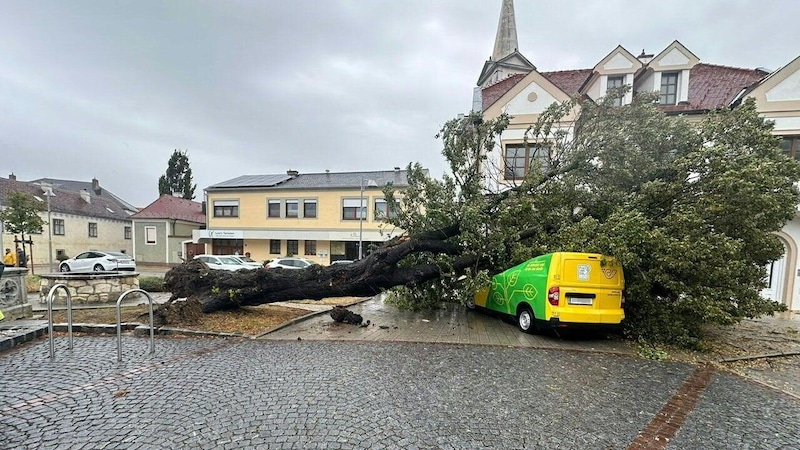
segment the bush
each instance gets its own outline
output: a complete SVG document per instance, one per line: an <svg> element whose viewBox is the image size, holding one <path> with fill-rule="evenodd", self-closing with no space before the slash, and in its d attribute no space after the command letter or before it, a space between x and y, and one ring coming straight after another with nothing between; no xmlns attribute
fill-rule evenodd
<svg viewBox="0 0 800 450"><path fill-rule="evenodd" d="M140 289L150 292L165 292L164 281L163 277L153 276L145 276L143 277L139 277L139 283Z"/></svg>

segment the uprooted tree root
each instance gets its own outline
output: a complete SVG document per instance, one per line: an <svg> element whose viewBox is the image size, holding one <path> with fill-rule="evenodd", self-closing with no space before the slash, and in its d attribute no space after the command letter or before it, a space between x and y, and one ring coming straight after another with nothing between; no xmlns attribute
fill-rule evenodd
<svg viewBox="0 0 800 450"><path fill-rule="evenodd" d="M180 324L188 325L197 324L203 315L202 305L198 299L186 299L172 300L159 306L153 313L154 326L160 326ZM144 321L149 321L149 312L145 312L138 317Z"/></svg>

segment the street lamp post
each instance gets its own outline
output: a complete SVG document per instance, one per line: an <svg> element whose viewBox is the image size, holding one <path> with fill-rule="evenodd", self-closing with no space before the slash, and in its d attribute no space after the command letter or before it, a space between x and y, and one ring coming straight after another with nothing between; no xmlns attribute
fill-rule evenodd
<svg viewBox="0 0 800 450"><path fill-rule="evenodd" d="M50 197L55 197L52 187L48 186L42 186L42 189L46 198L48 221L48 244L49 266L49 273L53 273L53 261L52 238L52 223L51 212Z"/></svg>
<svg viewBox="0 0 800 450"><path fill-rule="evenodd" d="M362 178L360 184L360 192L359 215L359 235L358 256L358 260L362 259L363 255L363 222L366 211L364 205L364 197L365 181L368 186L377 187L377 184L374 180Z"/></svg>

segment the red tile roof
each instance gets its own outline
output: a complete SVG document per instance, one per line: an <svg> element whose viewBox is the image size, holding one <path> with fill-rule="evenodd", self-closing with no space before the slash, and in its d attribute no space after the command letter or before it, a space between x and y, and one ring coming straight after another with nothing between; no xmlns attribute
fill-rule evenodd
<svg viewBox="0 0 800 450"><path fill-rule="evenodd" d="M50 211L58 213L62 213L95 218L103 218L124 221L129 221L130 217L120 206L109 198L92 195L88 192L84 193L90 201L85 201L79 192L74 192L54 187L52 192L56 195L50 198ZM42 200L41 205L44 209L46 198L40 185L34 183L19 181L12 179L0 178L0 204L6 204L8 195L12 192L22 192L38 197Z"/></svg>
<svg viewBox="0 0 800 450"><path fill-rule="evenodd" d="M527 75L525 74L515 74L501 81L482 89L481 93L482 95L482 108L484 111L494 103Z"/></svg>
<svg viewBox="0 0 800 450"><path fill-rule="evenodd" d="M690 71L689 81L688 104L660 107L666 112L700 111L716 109L729 106L739 93L743 90L762 80L769 73L756 69L748 69L702 63L698 63Z"/></svg>
<svg viewBox="0 0 800 450"><path fill-rule="evenodd" d="M202 204L197 202L165 194L158 199L137 213L131 216L132 219L171 219L182 220L201 224L205 224L205 215L202 211Z"/></svg>
<svg viewBox="0 0 800 450"><path fill-rule="evenodd" d="M575 70L569 70L549 72L542 72L541 74L569 96L573 97L578 95L580 89L586 81L593 73L593 69L579 69Z"/></svg>
<svg viewBox="0 0 800 450"><path fill-rule="evenodd" d="M768 73L758 69L748 69L702 63L698 63L690 71L688 99L688 103L670 106L660 106L662 110L669 113L712 110L728 106L742 90L752 86L766 77ZM578 95L580 90L593 73L593 69L578 69L549 72L540 73L570 97ZM482 90L483 107L484 111L518 83L525 75L517 74Z"/></svg>

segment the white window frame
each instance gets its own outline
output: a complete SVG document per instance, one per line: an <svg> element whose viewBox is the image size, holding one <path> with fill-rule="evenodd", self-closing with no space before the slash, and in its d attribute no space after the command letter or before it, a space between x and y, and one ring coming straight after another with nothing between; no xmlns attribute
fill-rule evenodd
<svg viewBox="0 0 800 450"><path fill-rule="evenodd" d="M144 226L145 245L157 245L157 230L155 226ZM150 240L152 232L152 240Z"/></svg>

